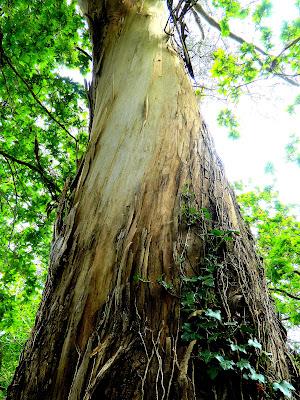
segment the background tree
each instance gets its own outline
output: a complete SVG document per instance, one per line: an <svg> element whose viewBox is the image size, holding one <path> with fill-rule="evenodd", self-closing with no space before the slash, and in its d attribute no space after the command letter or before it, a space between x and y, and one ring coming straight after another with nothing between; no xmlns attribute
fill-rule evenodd
<svg viewBox="0 0 300 400"><path fill-rule="evenodd" d="M78 159L83 137L71 126L82 127L71 119L69 127L58 118L59 103L52 104L48 96L38 97L30 81L20 73L7 50L12 15L4 8L2 54L3 71L10 71L24 87L26 100L30 96L62 136L59 142L56 132L50 151L36 134L32 134L32 163L16 157L15 148L5 148L1 153L9 164L25 167L35 173L58 206L49 273L43 300L32 336L25 350L8 398L95 398L100 395L109 398L151 398L155 396L175 398L190 398L194 391L198 396L242 396L238 383L242 378L250 382L245 387L254 399L262 391L290 393L288 364L284 359L285 349L279 326L265 290L258 259L254 252L247 227L243 224L204 123L200 124L197 106L189 83L168 38L173 32L164 33L162 27L165 20L162 4L109 4L107 10L92 2L83 5L93 41L93 80L88 95L93 123L88 149L73 181L62 188L62 181L70 172L55 176L49 166L49 152L56 159L64 144L69 142L68 151ZM65 34L67 38L81 23L74 13L74 6L48 6L41 18L49 27L49 18L65 22L66 15L79 24L65 30L55 44L59 53ZM170 17L180 40L184 59L189 71L193 74L185 46L185 27L183 18L191 4L169 5ZM268 349L279 367L275 371L268 360L256 365L256 359L266 358ZM75 83L65 81L70 84L74 108L79 106L80 90L74 93ZM33 7L18 2L19 8L35 18ZM14 169L9 169L11 178L9 182L18 198ZM29 60L31 70L43 68L31 56ZM211 380L199 376L206 362ZM51 75L60 58L61 52L46 71ZM30 132L40 125L46 121L32 119ZM88 60L88 54L81 48L80 53ZM108 383L107 372L115 379ZM12 132L7 129L5 140ZM239 359L243 352L248 358ZM130 69L123 68L130 61Z"/></svg>

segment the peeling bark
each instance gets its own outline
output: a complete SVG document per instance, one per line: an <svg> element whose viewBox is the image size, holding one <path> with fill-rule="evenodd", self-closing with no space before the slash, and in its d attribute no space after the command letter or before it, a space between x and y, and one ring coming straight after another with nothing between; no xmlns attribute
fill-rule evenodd
<svg viewBox="0 0 300 400"><path fill-rule="evenodd" d="M270 373L279 379L289 377L284 341L266 289L263 271L255 251L252 236L242 219L233 193L224 175L224 171L206 127L199 114L197 103L182 64L163 30L167 18L162 1L147 2L137 5L113 2L105 9L90 1L82 5L89 22L94 44L94 70L92 90L94 114L90 141L68 212L53 239L49 274L34 329L23 353L7 399L54 400L137 399L255 399L245 392L243 398L237 379L210 385L193 356L196 340L187 345L181 339L181 276L201 274L200 267L207 251L204 235L215 225L241 232L235 241L222 249L222 265L217 276L217 294L222 301L224 314L230 322L240 301L256 329L259 341L272 353L275 369L270 366ZM187 185L193 191L198 208L210 209L214 221L204 223L196 229L184 225L181 214L182 192ZM162 280L172 283L172 291L158 282ZM185 262L177 261L184 251Z"/></svg>

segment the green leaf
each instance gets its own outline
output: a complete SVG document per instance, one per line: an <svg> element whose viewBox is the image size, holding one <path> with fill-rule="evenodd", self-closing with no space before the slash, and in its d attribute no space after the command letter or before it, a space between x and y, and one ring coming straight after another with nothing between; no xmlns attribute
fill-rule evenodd
<svg viewBox="0 0 300 400"><path fill-rule="evenodd" d="M222 321L221 312L220 310L216 310L214 311L210 309L208 309L205 311L205 315L211 318L213 318L221 322Z"/></svg>
<svg viewBox="0 0 300 400"><path fill-rule="evenodd" d="M252 368L249 361L245 359L242 359L236 363L236 366L241 370L246 369L250 370Z"/></svg>
<svg viewBox="0 0 300 400"><path fill-rule="evenodd" d="M191 292L184 293L183 298L181 302L181 303L184 307L189 309L194 306L195 300L195 293L190 291Z"/></svg>
<svg viewBox="0 0 300 400"><path fill-rule="evenodd" d="M240 345L233 343L231 343L230 346L232 351L238 351L246 354L247 353L246 348L246 346L244 345Z"/></svg>
<svg viewBox="0 0 300 400"><path fill-rule="evenodd" d="M189 276L185 276L182 278L183 282L190 283L194 283L198 281L199 281L200 277L196 276L187 277Z"/></svg>
<svg viewBox="0 0 300 400"><path fill-rule="evenodd" d="M229 24L228 22L228 18L222 18L224 19L220 20L219 24L221 29L221 35L225 37L228 36L229 36L230 32Z"/></svg>
<svg viewBox="0 0 300 400"><path fill-rule="evenodd" d="M209 351L210 350L204 350L200 352L199 353L199 357L207 364L213 359L214 359L217 354L217 353Z"/></svg>
<svg viewBox="0 0 300 400"><path fill-rule="evenodd" d="M210 275L203 276L201 280L203 285L210 287L214 287L215 283L214 284L214 279L213 275L209 274Z"/></svg>
<svg viewBox="0 0 300 400"><path fill-rule="evenodd" d="M258 342L256 338L252 339L249 339L248 341L248 345L258 349L261 350L262 350L262 345Z"/></svg>
<svg viewBox="0 0 300 400"><path fill-rule="evenodd" d="M224 231L222 230L217 229L213 229L209 232L213 235L216 236L222 236L224 235Z"/></svg>
<svg viewBox="0 0 300 400"><path fill-rule="evenodd" d="M217 376L219 374L220 370L218 367L214 366L210 366L207 370L207 373L211 380L214 380Z"/></svg>
<svg viewBox="0 0 300 400"><path fill-rule="evenodd" d="M274 382L272 386L275 391L279 390L280 391L287 397L290 398L292 397L292 391L296 390L295 389L290 383L284 380L280 382Z"/></svg>
<svg viewBox="0 0 300 400"><path fill-rule="evenodd" d="M223 370L226 370L233 369L233 368L235 364L232 360L225 359L223 356L219 355L215 356L215 357L219 362L220 365Z"/></svg>
<svg viewBox="0 0 300 400"><path fill-rule="evenodd" d="M257 381L261 383L265 383L265 376L256 372L251 366L250 372L248 373L248 377L252 380Z"/></svg>
<svg viewBox="0 0 300 400"><path fill-rule="evenodd" d="M206 219L211 220L212 218L212 216L210 212L207 208L201 208L201 210L203 214Z"/></svg>

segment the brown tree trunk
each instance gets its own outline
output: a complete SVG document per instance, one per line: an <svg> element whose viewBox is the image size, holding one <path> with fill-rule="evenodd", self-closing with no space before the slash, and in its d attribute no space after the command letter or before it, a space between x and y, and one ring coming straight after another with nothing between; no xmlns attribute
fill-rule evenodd
<svg viewBox="0 0 300 400"><path fill-rule="evenodd" d="M289 379L284 340L266 290L264 277L251 235L241 218L234 196L224 176L222 164L215 153L212 141L199 113L193 91L182 64L163 30L167 18L162 1L146 1L135 7L128 2L111 2L105 10L91 1L83 5L92 32L95 60L92 91L93 121L90 142L68 205L60 211L55 228L48 279L34 329L23 353L7 398L16 400L135 399L260 399L255 383L246 383L244 395L239 374L222 370L216 379L210 380L206 373L207 366L197 356L210 337L182 340L183 324L189 323L209 309L222 311L223 329L231 324L250 326L254 336L272 356L267 374L276 380ZM196 296L188 282L202 275L210 259L218 266L213 272L213 280L205 293L207 298L194 301L192 313L182 300L189 290ZM249 337L239 331L234 340L245 340Z"/></svg>

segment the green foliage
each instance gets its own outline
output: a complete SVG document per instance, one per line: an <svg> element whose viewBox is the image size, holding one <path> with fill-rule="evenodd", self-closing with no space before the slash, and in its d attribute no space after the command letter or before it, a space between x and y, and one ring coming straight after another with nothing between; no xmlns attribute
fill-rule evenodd
<svg viewBox="0 0 300 400"><path fill-rule="evenodd" d="M167 281L163 279L163 276L161 276L157 278L157 283L158 283L164 287L165 289L166 290L172 292L174 289L174 287L172 283L171 282L167 282Z"/></svg>
<svg viewBox="0 0 300 400"><path fill-rule="evenodd" d="M221 8L225 14L227 18L231 17L232 18L243 18L247 16L248 14L248 9L242 8L242 7L239 1L233 0L212 0L212 5L217 8Z"/></svg>
<svg viewBox="0 0 300 400"><path fill-rule="evenodd" d="M241 7L241 5L238 1L216 0L212 2L217 11L222 10L222 18L217 21L221 34L224 38L228 37L231 41L225 41L225 45L217 49L214 53L214 61L211 70L212 77L217 81L218 89L219 93L224 96L226 100L236 102L244 91L245 88L248 92L248 85L258 80L267 79L271 77L279 77L287 82L297 84L297 80L300 70L300 19L296 18L282 24L280 37L281 43L281 51L276 53L272 53L275 43L278 47L278 40L274 37L269 18L272 10L272 4L270 0L263 0L250 4L246 9ZM232 18L243 18L250 17L244 23L255 24L255 30L261 32L261 43L251 43L236 34L230 23ZM294 105L290 105L290 110L293 110Z"/></svg>
<svg viewBox="0 0 300 400"><path fill-rule="evenodd" d="M300 324L299 306L300 302L300 223L297 217L294 216L294 208L291 206L286 206L281 203L276 192L272 192L270 187L263 190L256 189L256 190L243 193L238 196L238 200L244 217L256 233L258 249L263 258L270 289L280 313L290 318L289 322L296 325Z"/></svg>
<svg viewBox="0 0 300 400"><path fill-rule="evenodd" d="M289 105L287 109L288 113L290 114L294 114L295 112L295 107L299 105L300 105L300 95L296 96L296 97L293 103L294 104Z"/></svg>
<svg viewBox="0 0 300 400"><path fill-rule="evenodd" d="M65 68L80 71L83 75L89 71L89 38L75 1L59 0L9 0L2 0L0 6L0 209L0 352L2 356L0 375L0 386L7 387L17 361L18 355L32 325L46 275L55 209L66 178L73 176L87 141L87 118L86 95L84 87L69 77L62 77ZM181 301L184 312L194 314L183 325L182 339L187 341L195 339L210 343L216 350L200 349L200 357L209 364L208 373L212 380L221 370L234 369L248 372L249 378L259 380L259 372L245 362L236 358L237 354L259 350L248 342L236 343L231 340L237 327L223 320L215 293L215 274L220 265L217 256L213 254L205 260L204 273L200 276L182 276L184 287ZM243 42L235 55L219 48L215 53L212 74L219 81L219 92L235 101L240 97L242 85L251 83L259 77L266 77L289 66L293 73L299 73L299 47L296 40L299 36L299 19L283 25L281 38L286 50L278 57L262 57L252 43ZM267 233L266 220L260 224L258 215L254 216L251 223L259 225L260 247L265 257L268 274L273 289L287 290L286 283L290 279L292 293L299 293L299 284L292 272L294 267L298 268L299 243L296 238L299 228L294 219L277 210L281 217L269 224L277 235L277 241ZM272 49L272 33L269 27L261 25L261 20L270 14L270 3L265 0L251 13L250 9L242 7L239 1L225 0L212 0L212 6L223 12L220 27L223 37L230 36L230 18L244 18L250 13L262 35L262 40L266 50ZM182 194L182 221L190 228L198 225L204 221L209 226L213 217L208 209L198 209L194 196L187 187ZM232 241L238 232L215 228L208 231L208 237L215 251L227 241ZM229 129L231 137L236 138L238 134L238 124L232 112L227 109L220 114L219 123ZM290 313L292 322L299 322L296 312L296 301L287 297L283 303L281 298L275 298L280 311L286 314ZM250 326L239 325L239 332L255 343ZM175 288L161 276L157 281L171 294ZM229 338L225 355L220 353L220 339ZM150 283L138 275L133 278L136 283ZM274 386L274 390L286 390L286 386ZM291 113L299 102L297 98L290 109ZM279 220L279 228L284 228L282 233L275 227ZM296 143L289 154L294 154Z"/></svg>
<svg viewBox="0 0 300 400"><path fill-rule="evenodd" d="M262 346L261 345L257 340L258 339L253 338L255 339L249 339L248 341L248 345L260 350L262 350Z"/></svg>
<svg viewBox="0 0 300 400"><path fill-rule="evenodd" d="M181 194L182 199L181 204L181 215L183 222L189 226L195 225L200 222L203 218L206 220L211 220L211 215L208 209L204 208L199 209L195 201L195 194L190 191L188 186L185 186Z"/></svg>
<svg viewBox="0 0 300 400"><path fill-rule="evenodd" d="M229 136L231 139L235 139L239 138L240 135L238 129L238 123L235 116L234 115L231 110L227 109L223 109L225 110L221 110L217 118L218 124L221 126L228 128L229 132Z"/></svg>
<svg viewBox="0 0 300 400"><path fill-rule="evenodd" d="M275 169L274 164L271 162L267 162L265 166L265 171L264 169L265 174L268 174L273 175L275 171Z"/></svg>
<svg viewBox="0 0 300 400"><path fill-rule="evenodd" d="M222 36L229 36L230 32L230 30L228 20L227 18L223 18L220 22L221 32Z"/></svg>
<svg viewBox="0 0 300 400"><path fill-rule="evenodd" d="M280 382L277 382L273 383L273 388L275 391L279 391L278 390L285 396L289 398L292 398L292 391L295 390L293 386L288 382L284 380Z"/></svg>
<svg viewBox="0 0 300 400"><path fill-rule="evenodd" d="M268 50L272 49L274 46L272 43L272 32L270 28L268 27L262 26L261 28L260 26L261 36L262 43L263 43L265 48Z"/></svg>
<svg viewBox="0 0 300 400"><path fill-rule="evenodd" d="M286 154L286 159L291 162L296 163L299 167L300 165L300 139L299 137L295 135L292 135L291 134L289 143L285 146ZM299 99L300 101L300 96Z"/></svg>
<svg viewBox="0 0 300 400"><path fill-rule="evenodd" d="M86 96L84 87L70 78L61 77L62 67L87 72L89 67L89 58L78 47L88 50L88 38L82 18L78 13L75 1L57 0L34 1L18 0L9 1L3 0L0 6L0 177L0 328L2 334L0 340L2 359L0 386L7 386L17 362L18 356L33 322L36 307L39 302L46 275L52 231L52 226L55 216L53 210L56 206L66 178L74 175L76 171L76 162L82 154L87 138L87 119Z"/></svg>
<svg viewBox="0 0 300 400"><path fill-rule="evenodd" d="M252 15L252 17L253 21L257 24L260 24L262 19L271 15L272 5L271 1L269 0L262 0L256 7Z"/></svg>
<svg viewBox="0 0 300 400"><path fill-rule="evenodd" d="M15 308L13 316L13 323L11 322L8 328L8 325L5 330L0 331L0 385L5 391L10 381L19 360L20 353L32 327L37 309L40 299L40 295L35 295L30 302L25 302L21 303ZM4 390L0 395L0 399L2 399L4 395Z"/></svg>
<svg viewBox="0 0 300 400"><path fill-rule="evenodd" d="M228 321L224 320L222 313L222 305L218 293L216 278L219 268L222 268L222 260L219 254L220 247L229 240L234 241L239 232L234 230L215 227L210 229L203 235L206 245L206 258L200 267L201 275L191 276L182 275L181 297L182 315L183 321L181 331L181 339L185 342L196 341L196 357L207 366L203 369L212 381L220 374L234 373L242 379L261 385L262 390L270 397L272 390L279 390L288 398L294 388L288 383L271 382L265 371L271 359L272 354L263 351L262 345L255 337L253 327L248 323L245 314L242 322L238 317ZM194 195L186 185L182 195L182 211L186 217L181 220L190 228L201 229L204 216L197 208ZM198 215L191 225L190 221L193 215ZM189 212L191 204L193 205L190 217Z"/></svg>

